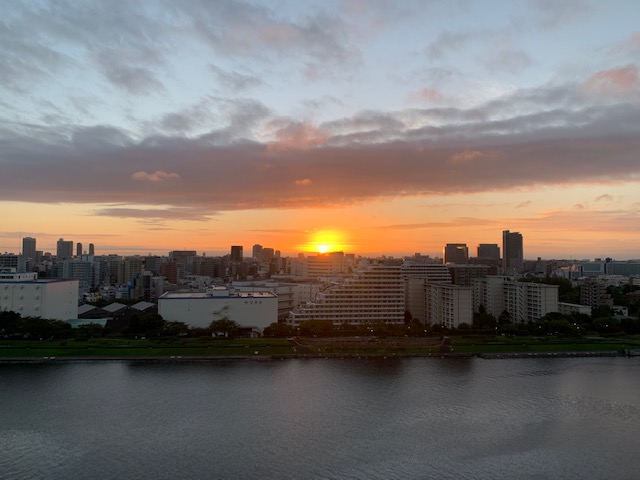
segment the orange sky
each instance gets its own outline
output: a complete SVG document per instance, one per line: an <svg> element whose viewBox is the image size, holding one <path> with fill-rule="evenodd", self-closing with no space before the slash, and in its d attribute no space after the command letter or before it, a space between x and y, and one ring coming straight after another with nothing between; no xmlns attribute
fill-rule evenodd
<svg viewBox="0 0 640 480"><path fill-rule="evenodd" d="M3 224L11 226L12 233L1 236L3 251L19 251L21 236L36 236L39 248L55 252L55 242L60 237L85 244L94 243L98 253L144 254L148 253L165 254L171 250L187 249L210 255L228 254L230 245L243 245L247 255L255 243L281 250L283 256L305 251L317 251L320 247L365 255L410 255L417 252L439 256L445 243L467 243L472 257L478 243L501 243L501 230L506 229L523 232L526 258L586 258L611 256L621 259L638 257L637 183L614 185L593 185L560 189L548 188L435 197L396 197L330 208L243 210L223 212L202 220L114 218L92 215L92 211L102 207L83 204L47 205L3 202Z"/></svg>

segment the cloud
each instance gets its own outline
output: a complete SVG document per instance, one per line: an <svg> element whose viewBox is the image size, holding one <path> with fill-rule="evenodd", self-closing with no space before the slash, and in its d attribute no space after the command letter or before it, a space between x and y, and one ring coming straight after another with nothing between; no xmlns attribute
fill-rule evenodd
<svg viewBox="0 0 640 480"><path fill-rule="evenodd" d="M564 27L570 26L586 18L592 9L592 6L585 0L566 0L562 2L558 2L553 0L529 0L528 4L534 7L532 13L537 25L545 29Z"/></svg>
<svg viewBox="0 0 640 480"><path fill-rule="evenodd" d="M135 57L127 60L127 55L120 49L113 49L111 50L102 50L95 55L95 61L99 70L111 84L129 93L139 95L146 95L166 90L163 84L152 69L144 66L144 63L138 61Z"/></svg>
<svg viewBox="0 0 640 480"><path fill-rule="evenodd" d="M627 65L629 66L620 67L608 70L599 71L590 76L583 84L582 87L585 91L597 94L603 94L624 95L633 92L637 92L640 86L640 81L638 72L638 68L634 65Z"/></svg>
<svg viewBox="0 0 640 480"><path fill-rule="evenodd" d="M472 162L477 159L485 157L489 157L493 154L477 150L466 150L462 152L454 153L451 157L451 164L462 164Z"/></svg>
<svg viewBox="0 0 640 480"><path fill-rule="evenodd" d="M149 125L150 134L144 135L107 125L86 126L69 124L49 126L12 122L0 123L0 168L11 175L0 175L0 200L39 202L120 203L124 205L158 205L179 208L205 208L211 211L265 208L304 208L345 205L382 198L445 195L530 188L544 185L585 184L611 185L616 183L640 181L640 165L638 161L640 112L633 104L583 96L577 83L520 90L470 108L443 107L384 111L368 110L319 123L278 116L257 100L205 97L201 102L159 118L157 131Z"/></svg>
<svg viewBox="0 0 640 480"><path fill-rule="evenodd" d="M269 144L270 151L295 150L304 150L320 146L326 143L328 136L326 132L320 128L318 128L307 122L292 122L281 125L277 125L281 122L276 121L271 124L277 128L274 135L275 141Z"/></svg>
<svg viewBox="0 0 640 480"><path fill-rule="evenodd" d="M604 202L609 202L613 201L613 197L611 195L607 194L604 194L599 196L594 200L597 202L606 201Z"/></svg>
<svg viewBox="0 0 640 480"><path fill-rule="evenodd" d="M295 185L300 186L308 186L312 184L313 183L310 179L306 178L302 179L295 180Z"/></svg>
<svg viewBox="0 0 640 480"><path fill-rule="evenodd" d="M96 210L91 213L92 216L102 216L122 218L132 218L141 220L151 224L157 224L159 220L190 221L210 221L212 216L216 215L216 212L203 211L202 209L186 208L163 208L165 209L151 208L146 209L123 207L108 207Z"/></svg>
<svg viewBox="0 0 640 480"><path fill-rule="evenodd" d="M412 101L421 100L425 100L432 103L440 103L444 101L444 97L440 91L434 88L425 87L416 92L410 94L408 99Z"/></svg>
<svg viewBox="0 0 640 480"><path fill-rule="evenodd" d="M221 86L226 90L237 92L249 89L262 84L262 80L258 77L254 75L245 74L234 71L228 72L214 65L210 65L211 70Z"/></svg>
<svg viewBox="0 0 640 480"><path fill-rule="evenodd" d="M513 49L499 49L492 52L487 61L487 65L490 71L501 71L512 74L516 74L521 72L532 64L531 57L526 52Z"/></svg>
<svg viewBox="0 0 640 480"><path fill-rule="evenodd" d="M427 49L427 56L433 60L445 58L450 53L465 48L477 37L478 33L462 33L458 32L444 31L431 43Z"/></svg>
<svg viewBox="0 0 640 480"><path fill-rule="evenodd" d="M516 210L517 209L525 208L531 205L533 203L530 201L524 201L520 203L516 206Z"/></svg>
<svg viewBox="0 0 640 480"><path fill-rule="evenodd" d="M242 2L232 2L226 1L212 2L206 1L197 2L199 7L194 8L193 2L173 6L192 24L194 30L217 54L232 58L240 56L248 57L261 62L276 60L286 57L302 60L303 70L316 66L325 73L327 64L338 65L349 69L360 62L360 53L351 40L348 28L338 16L329 16L320 11L314 12L300 18L288 15L279 15L279 11L266 6Z"/></svg>
<svg viewBox="0 0 640 480"><path fill-rule="evenodd" d="M174 172L156 171L152 173L148 173L143 171L139 171L132 174L131 178L136 181L155 182L161 182L173 179L177 179L180 178L180 175Z"/></svg>

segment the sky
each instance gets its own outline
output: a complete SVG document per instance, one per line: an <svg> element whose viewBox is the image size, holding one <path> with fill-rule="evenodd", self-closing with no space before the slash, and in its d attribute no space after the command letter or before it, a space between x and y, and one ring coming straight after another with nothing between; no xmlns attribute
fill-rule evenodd
<svg viewBox="0 0 640 480"><path fill-rule="evenodd" d="M504 229L523 233L525 258L640 258L640 1L535 0L379 1L352 0L292 1L164 0L56 1L0 1L0 252L20 252L22 236L36 237L38 250L54 251L57 238L96 245L96 253L145 254L185 249L213 255L228 254L232 245L272 247L287 255L324 249L367 255L441 255L445 243L466 243L472 256L479 243L499 243Z"/></svg>

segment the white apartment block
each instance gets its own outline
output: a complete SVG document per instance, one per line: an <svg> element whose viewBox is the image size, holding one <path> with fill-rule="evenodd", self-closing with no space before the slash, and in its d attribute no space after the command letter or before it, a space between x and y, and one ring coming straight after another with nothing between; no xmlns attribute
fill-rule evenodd
<svg viewBox="0 0 640 480"><path fill-rule="evenodd" d="M506 310L514 323L525 323L536 320L551 312L558 312L558 286L539 283L521 282L512 281L510 277L491 276L474 280L474 311L478 311L480 304L484 306L487 312L496 317Z"/></svg>
<svg viewBox="0 0 640 480"><path fill-rule="evenodd" d="M407 310L411 313L412 317L422 322L429 322L426 313L426 284L430 283L451 284L451 275L447 266L443 264L429 264L409 262L403 262L401 270L404 281L405 297L405 305Z"/></svg>
<svg viewBox="0 0 640 480"><path fill-rule="evenodd" d="M10 273L0 273L0 311L14 311L24 317L33 316L45 319L62 320L76 319L78 315L78 292L79 284L77 280L39 280L36 273Z"/></svg>
<svg viewBox="0 0 640 480"><path fill-rule="evenodd" d="M345 274L350 266L350 262L341 251L329 253L301 257L291 260L291 272L293 276L307 278L316 278Z"/></svg>
<svg viewBox="0 0 640 480"><path fill-rule="evenodd" d="M425 323L432 325L442 325L447 328L457 328L462 322L470 325L473 321L473 287L427 283L425 286Z"/></svg>
<svg viewBox="0 0 640 480"><path fill-rule="evenodd" d="M395 324L403 324L405 308L404 295L404 283L400 266L372 265L363 265L355 272L354 276L346 279L344 283L336 283L325 291L318 294L318 301L309 303L291 313L286 322L292 326L299 326L301 322L311 320L321 320L332 321L334 326L347 325L366 325L378 323Z"/></svg>

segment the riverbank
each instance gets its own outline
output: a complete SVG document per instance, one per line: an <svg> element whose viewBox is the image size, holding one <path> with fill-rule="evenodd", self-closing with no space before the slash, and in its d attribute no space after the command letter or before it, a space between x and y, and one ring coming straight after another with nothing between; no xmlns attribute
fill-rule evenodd
<svg viewBox="0 0 640 480"><path fill-rule="evenodd" d="M182 363L187 362L208 362L230 360L245 360L262 361L288 359L335 358L460 358L475 357L487 359L515 358L596 357L629 356L640 356L640 339L636 337L596 338L558 338L524 337L515 338L471 337L382 338L372 337L330 338L294 338L285 339L217 339L207 338L111 339L27 341L23 340L0 340L0 363L42 363L122 361Z"/></svg>

